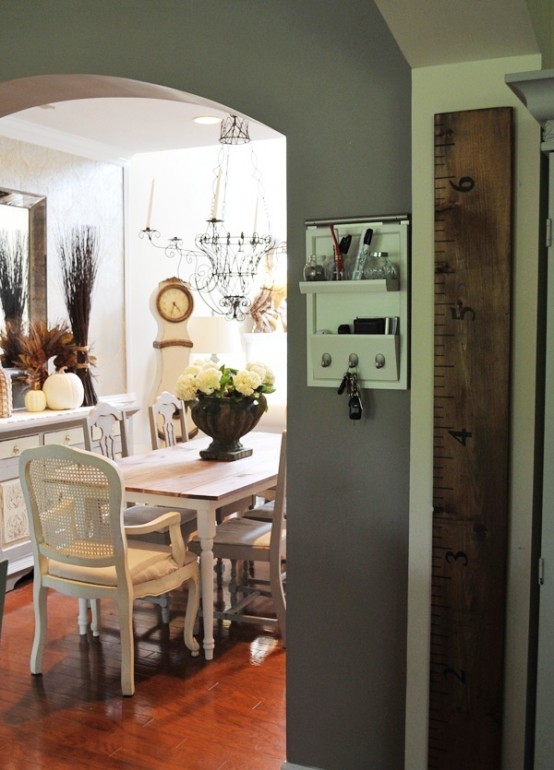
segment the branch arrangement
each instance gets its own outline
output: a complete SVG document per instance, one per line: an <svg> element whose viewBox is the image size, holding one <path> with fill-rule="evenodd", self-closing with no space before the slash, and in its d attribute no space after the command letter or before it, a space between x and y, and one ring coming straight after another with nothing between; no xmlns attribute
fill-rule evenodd
<svg viewBox="0 0 554 770"><path fill-rule="evenodd" d="M65 238L60 237L58 245L66 308L73 333L76 356L75 372L82 381L84 389L84 398L83 405L88 406L96 404L98 400L93 384L91 370L92 358L89 354L88 338L92 295L97 274L99 261L99 246L95 227L87 225L72 228Z"/></svg>

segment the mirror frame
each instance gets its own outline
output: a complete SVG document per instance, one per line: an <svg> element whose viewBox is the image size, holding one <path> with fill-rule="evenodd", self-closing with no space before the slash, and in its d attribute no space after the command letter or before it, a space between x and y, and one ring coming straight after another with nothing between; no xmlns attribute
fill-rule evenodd
<svg viewBox="0 0 554 770"><path fill-rule="evenodd" d="M7 188L0 186L0 205L12 205L28 209L29 219L28 247L29 251L28 260L29 269L28 280L28 316L29 322L41 320L47 320L47 260L46 237L46 197ZM4 199L13 196L14 200L9 203Z"/></svg>

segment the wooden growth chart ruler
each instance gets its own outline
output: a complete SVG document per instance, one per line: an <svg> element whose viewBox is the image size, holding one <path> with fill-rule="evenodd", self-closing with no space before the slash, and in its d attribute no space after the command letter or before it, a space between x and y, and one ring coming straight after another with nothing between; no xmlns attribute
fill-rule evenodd
<svg viewBox="0 0 554 770"><path fill-rule="evenodd" d="M429 770L495 770L500 768L502 716L508 504L512 180L512 108L495 108L435 115L435 292L433 537L430 706L429 721Z"/></svg>

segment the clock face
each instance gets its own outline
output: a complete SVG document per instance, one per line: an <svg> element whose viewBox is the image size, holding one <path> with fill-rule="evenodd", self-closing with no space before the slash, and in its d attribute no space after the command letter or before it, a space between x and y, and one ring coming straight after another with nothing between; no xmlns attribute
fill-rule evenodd
<svg viewBox="0 0 554 770"><path fill-rule="evenodd" d="M169 322L175 323L184 321L190 316L193 310L193 299L188 286L182 283L168 283L160 289L156 301L157 309L163 319Z"/></svg>

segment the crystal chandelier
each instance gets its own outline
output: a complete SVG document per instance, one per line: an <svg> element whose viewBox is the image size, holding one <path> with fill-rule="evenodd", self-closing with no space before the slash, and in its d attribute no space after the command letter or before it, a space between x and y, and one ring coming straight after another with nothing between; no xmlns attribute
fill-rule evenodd
<svg viewBox="0 0 554 770"><path fill-rule="evenodd" d="M222 146L219 152L211 210L205 231L195 237L195 249L187 249L180 237L170 238L164 246L156 242L161 234L148 226L138 234L140 238L146 236L153 246L163 249L167 257L183 260L193 266L189 282L212 312L228 319L242 321L249 315L252 304L252 295L257 286L258 269L262 258L277 247L275 240L270 234L262 234L257 231L258 203L262 201L269 229L269 221L261 179L252 149L251 158L253 170L253 179L257 184L257 194L253 228L250 235L243 228L233 235L224 224L229 180L229 166L231 146L250 143L248 121L235 115L231 115L222 121L219 141Z"/></svg>

